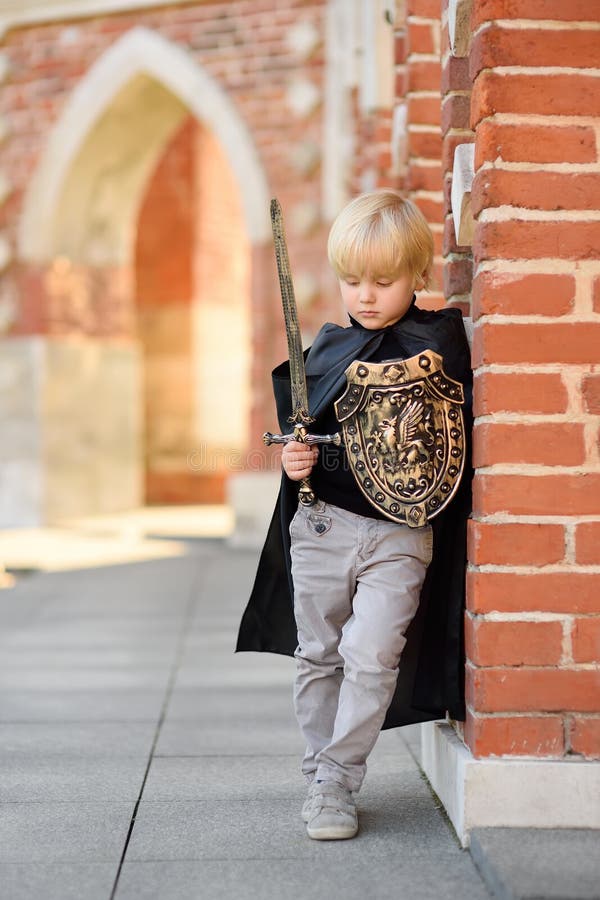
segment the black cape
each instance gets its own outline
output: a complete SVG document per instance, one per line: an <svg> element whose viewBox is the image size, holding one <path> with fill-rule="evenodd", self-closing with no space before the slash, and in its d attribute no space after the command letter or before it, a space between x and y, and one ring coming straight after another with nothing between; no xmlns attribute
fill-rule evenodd
<svg viewBox="0 0 600 900"><path fill-rule="evenodd" d="M406 643L400 661L397 687L382 727L386 729L440 718L465 719L464 682L464 635L463 626L466 560L466 526L471 507L470 437L472 426L472 376L469 347L460 311L452 307L435 312L421 310L415 306L414 301L405 316L393 326L393 333L406 359L429 348L443 356L445 373L463 384L465 392L466 463L459 489L444 511L432 520L434 551L421 594L418 610L406 633ZM282 481L274 512L260 558L253 588L239 628L236 651L264 651L293 656L297 645L297 632L293 612L293 587L291 574L289 525L298 504L298 484L282 473ZM319 414L340 395L346 385L345 370L354 359L368 360L375 354L386 332L326 323L305 355L310 414L317 420L311 429L317 432ZM279 424L282 432L290 432L291 396L289 363L285 362L272 372Z"/></svg>

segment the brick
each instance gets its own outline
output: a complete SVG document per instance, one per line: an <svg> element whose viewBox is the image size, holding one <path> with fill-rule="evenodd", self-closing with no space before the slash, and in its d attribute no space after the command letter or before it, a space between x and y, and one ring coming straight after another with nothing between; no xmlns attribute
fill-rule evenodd
<svg viewBox="0 0 600 900"><path fill-rule="evenodd" d="M440 18L440 4L439 0L407 0L406 9L406 17L415 16L422 18L429 18L438 21Z"/></svg>
<svg viewBox="0 0 600 900"><path fill-rule="evenodd" d="M409 162L408 171L406 179L406 189L412 192L421 190L428 191L438 191L442 189L442 168L440 163L429 165L424 165L417 160L411 159Z"/></svg>
<svg viewBox="0 0 600 900"><path fill-rule="evenodd" d="M473 143L473 132L467 131L465 132L451 133L446 135L443 140L442 165L444 172L453 172L454 158L456 147L460 144Z"/></svg>
<svg viewBox="0 0 600 900"><path fill-rule="evenodd" d="M576 618L573 625L572 636L573 658L576 663L600 663L600 616Z"/></svg>
<svg viewBox="0 0 600 900"><path fill-rule="evenodd" d="M477 132L474 166L477 171L485 161L527 162L540 163L566 162L577 163L596 162L597 156L596 136L594 130L588 125L549 126L526 123L516 125L499 123L493 120L480 122Z"/></svg>
<svg viewBox="0 0 600 900"><path fill-rule="evenodd" d="M568 4L563 0L511 0L510 7L510 19L535 19L565 21L597 21L598 9L597 0L572 0ZM482 23L490 20L507 18L507 7L506 0L479 0L474 4L471 20L471 27L473 31Z"/></svg>
<svg viewBox="0 0 600 900"><path fill-rule="evenodd" d="M412 126L414 123L423 124L439 125L441 120L441 111L439 98L435 97L426 97L409 95L407 99L408 107L408 120Z"/></svg>
<svg viewBox="0 0 600 900"><path fill-rule="evenodd" d="M465 737L468 745L476 758L491 756L507 756L514 755L538 757L558 757L564 754L564 730L562 717L549 715L545 716L481 716L467 710L465 726Z"/></svg>
<svg viewBox="0 0 600 900"><path fill-rule="evenodd" d="M475 467L483 467L501 463L521 463L553 466L562 465L571 466L583 464L586 458L586 449L584 439L584 427L582 423L493 423L476 423L473 435L473 463Z"/></svg>
<svg viewBox="0 0 600 900"><path fill-rule="evenodd" d="M562 525L539 523L487 523L469 519L468 524L468 559L475 566L487 565L540 566L561 562L565 555L565 533Z"/></svg>
<svg viewBox="0 0 600 900"><path fill-rule="evenodd" d="M505 374L486 371L475 374L474 382L474 415L485 415L501 412L513 412L541 414L546 413L562 413L566 411L568 400L567 391L559 374L536 374L532 372L513 374Z"/></svg>
<svg viewBox="0 0 600 900"><path fill-rule="evenodd" d="M532 711L547 712L569 711L596 712L600 688L600 671L546 668L475 668L466 664L466 700L477 712Z"/></svg>
<svg viewBox="0 0 600 900"><path fill-rule="evenodd" d="M442 149L442 138L440 132L425 132L409 130L409 134L408 143L410 155L423 158L439 159Z"/></svg>
<svg viewBox="0 0 600 900"><path fill-rule="evenodd" d="M516 612L595 613L600 612L600 575L593 573L567 572L535 573L531 574L499 571L485 572L468 569L467 574L467 609L473 613L482 614L493 612Z"/></svg>
<svg viewBox="0 0 600 900"><path fill-rule="evenodd" d="M582 395L585 408L587 412L594 414L600 414L600 375L585 375L582 384Z"/></svg>
<svg viewBox="0 0 600 900"><path fill-rule="evenodd" d="M598 62L598 36L596 31L569 28L561 29L542 29L523 26L517 29L504 27L495 23L480 29L473 39L469 60L470 77L474 80L482 69L491 69L501 66L556 66L558 60L560 66L577 68L596 67Z"/></svg>
<svg viewBox="0 0 600 900"><path fill-rule="evenodd" d="M444 226L442 252L444 258L452 253L460 253L468 249L466 246L458 245L456 239L453 216L449 214L444 217Z"/></svg>
<svg viewBox="0 0 600 900"><path fill-rule="evenodd" d="M491 515L502 512L519 515L593 515L598 513L598 498L600 494L600 474L593 472L585 472L575 475L477 475L474 481L473 500L473 513L479 516Z"/></svg>
<svg viewBox="0 0 600 900"><path fill-rule="evenodd" d="M562 626L560 622L507 622L491 621L467 615L465 619L465 649L468 659L475 665L484 666L558 665L562 654Z"/></svg>
<svg viewBox="0 0 600 900"><path fill-rule="evenodd" d="M593 291L592 296L593 308L595 313L600 313L600 277L596 277L593 282Z"/></svg>
<svg viewBox="0 0 600 900"><path fill-rule="evenodd" d="M471 315L471 311L469 302L465 300L457 300L450 298L445 305L446 306L459 309L464 317L468 317Z"/></svg>
<svg viewBox="0 0 600 900"><path fill-rule="evenodd" d="M434 54L436 51L434 35L434 29L439 29L439 23L435 24L417 23L413 21L409 20L408 25L408 45L410 53Z"/></svg>
<svg viewBox="0 0 600 900"><path fill-rule="evenodd" d="M569 723L569 740L572 752L583 756L589 759L596 759L600 758L600 716L571 716Z"/></svg>
<svg viewBox="0 0 600 900"><path fill-rule="evenodd" d="M524 315L545 315L554 317L570 313L573 309L576 286L575 278L571 275L554 273L550 274L536 273L510 273L501 271L485 270L478 273L473 283L473 306L475 318L485 314Z"/></svg>
<svg viewBox="0 0 600 900"><path fill-rule="evenodd" d="M405 63L407 54L407 38L405 32L396 33L394 40L394 54L395 64L398 65Z"/></svg>
<svg viewBox="0 0 600 900"><path fill-rule="evenodd" d="M488 259L519 259L560 258L572 260L600 259L600 221L572 220L536 221L520 219L516 217L508 220L494 221L479 224L475 231L473 246L473 256L476 263Z"/></svg>
<svg viewBox="0 0 600 900"><path fill-rule="evenodd" d="M590 75L580 74L501 74L492 70L484 70L477 77L473 85L471 100L471 128L475 129L481 120L498 113L536 114L541 115L596 116L600 114L600 92L598 88L598 79Z"/></svg>
<svg viewBox="0 0 600 900"><path fill-rule="evenodd" d="M474 367L486 364L514 364L523 363L532 365L538 363L594 364L597 360L600 343L600 323L593 322L534 324L507 323L505 324L484 322L478 324L474 331L473 350L473 363Z"/></svg>
<svg viewBox="0 0 600 900"><path fill-rule="evenodd" d="M432 223L441 221L443 214L442 204L439 201L426 197L421 196L413 198L416 206L421 210L428 222Z"/></svg>
<svg viewBox="0 0 600 900"><path fill-rule="evenodd" d="M443 96L451 91L470 91L472 87L472 83L469 74L468 57L456 57L450 54L446 59L441 71L440 91Z"/></svg>
<svg viewBox="0 0 600 900"><path fill-rule="evenodd" d="M576 526L575 534L576 550L576 562L581 565L595 565L600 564L600 522L591 521L580 523Z"/></svg>
<svg viewBox="0 0 600 900"><path fill-rule="evenodd" d="M450 93L443 99L441 109L441 130L444 135L452 128L456 129L465 130L469 130L470 112L470 96L462 94L456 94Z"/></svg>
<svg viewBox="0 0 600 900"><path fill-rule="evenodd" d="M596 210L600 205L600 180L596 173L568 173L523 171L519 172L487 168L478 170L473 181L471 193L471 202L473 214L476 218L483 209L508 205L530 209L559 210Z"/></svg>
<svg viewBox="0 0 600 900"><path fill-rule="evenodd" d="M408 91L432 90L439 91L440 87L440 66L439 62L427 60L412 60L408 68Z"/></svg>
<svg viewBox="0 0 600 900"><path fill-rule="evenodd" d="M463 294L471 292L473 266L471 257L466 256L461 259L455 259L447 260L443 268L442 273L445 297L447 297L457 294Z"/></svg>

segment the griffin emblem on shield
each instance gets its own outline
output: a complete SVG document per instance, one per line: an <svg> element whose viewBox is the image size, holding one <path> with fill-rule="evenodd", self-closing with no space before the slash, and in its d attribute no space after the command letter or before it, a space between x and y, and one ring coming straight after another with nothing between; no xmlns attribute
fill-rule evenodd
<svg viewBox="0 0 600 900"><path fill-rule="evenodd" d="M430 349L417 356L380 363L356 361L346 370L347 389L335 405L337 417L342 426L348 460L359 487L370 502L388 518L415 527L424 525L447 505L457 489L464 467L464 425L462 411L464 396L462 385L445 375L442 357Z"/></svg>

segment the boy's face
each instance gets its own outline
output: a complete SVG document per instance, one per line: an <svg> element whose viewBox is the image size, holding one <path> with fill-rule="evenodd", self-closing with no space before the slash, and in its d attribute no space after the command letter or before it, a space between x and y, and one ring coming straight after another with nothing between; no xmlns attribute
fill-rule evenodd
<svg viewBox="0 0 600 900"><path fill-rule="evenodd" d="M407 311L410 306L414 289L414 278L410 275L400 275L396 279L364 275L360 277L350 275L338 279L343 303L347 313L367 329L380 329L399 321Z"/></svg>

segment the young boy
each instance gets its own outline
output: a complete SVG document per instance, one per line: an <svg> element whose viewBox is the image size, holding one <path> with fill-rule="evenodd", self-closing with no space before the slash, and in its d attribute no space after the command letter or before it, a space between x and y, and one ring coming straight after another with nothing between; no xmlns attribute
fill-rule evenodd
<svg viewBox="0 0 600 900"><path fill-rule="evenodd" d="M309 837L319 840L346 839L358 833L355 797L364 779L367 759L382 728L442 717L450 710L454 718L464 718L462 671L462 606L465 553L464 525L468 509L468 491L461 489L440 516L413 527L392 518L360 487L345 444L314 446L291 441L284 446L282 491L261 558L254 589L240 628L237 650L267 650L293 654L297 661L294 697L295 713L307 747L301 767L310 789L302 810ZM430 287L434 238L419 208L395 191L379 190L361 195L347 205L332 224L327 255L339 281L342 301L350 323L345 329L329 323L322 327L305 359L310 412L316 419L310 431L322 434L340 431L335 402L346 392L345 370L356 360L372 363L405 360L430 349L443 357L444 374L470 387L469 350L459 310L425 312L415 307L415 290ZM281 428L290 412L288 371L284 365L273 372ZM297 504L298 483L309 475L317 498L315 506ZM434 531L436 544L435 577L424 592L425 576L434 556ZM407 671L401 670L407 648ZM289 614L293 596L293 624Z"/></svg>

